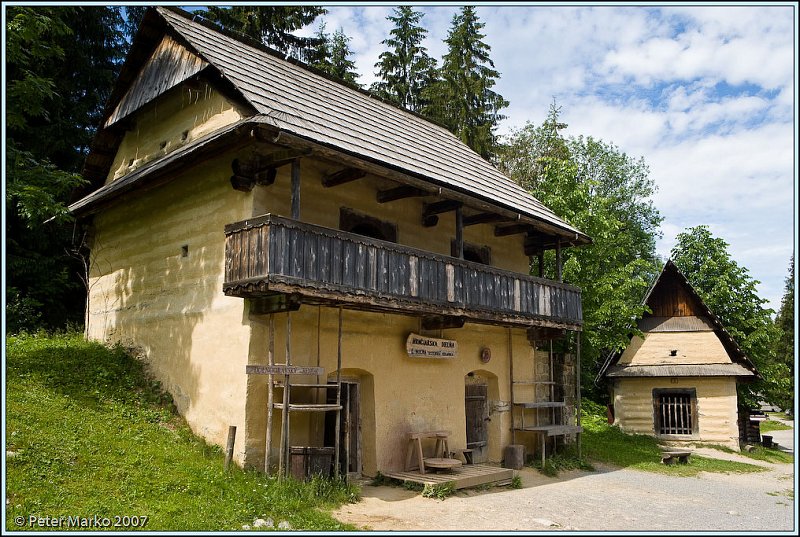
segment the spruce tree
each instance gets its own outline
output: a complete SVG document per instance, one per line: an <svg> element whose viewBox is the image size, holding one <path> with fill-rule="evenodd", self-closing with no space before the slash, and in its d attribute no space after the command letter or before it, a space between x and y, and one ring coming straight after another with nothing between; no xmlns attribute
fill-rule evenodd
<svg viewBox="0 0 800 537"><path fill-rule="evenodd" d="M423 112L445 125L466 144L486 159L493 158L497 143L494 131L499 121L505 118L498 111L508 106L509 102L491 89L500 75L489 56L490 48L482 39L486 36L480 32L486 24L479 22L474 7L464 6L459 14L454 15L447 39L448 51L444 57L439 81L426 91L426 96L432 101Z"/></svg>
<svg viewBox="0 0 800 537"><path fill-rule="evenodd" d="M428 86L435 80L436 60L428 56L426 49L421 44L428 31L419 24L424 13L415 11L410 6L400 6L387 19L394 23L394 27L390 32L390 37L381 43L390 49L382 52L375 66L379 71L375 74L381 79L370 88L378 95L412 111L420 111L424 105L422 94L424 88Z"/></svg>
<svg viewBox="0 0 800 537"><path fill-rule="evenodd" d="M314 37L305 37L294 35L293 32L310 24L320 15L327 13L324 8L313 6L267 6L242 6L224 7L212 6L206 11L198 12L201 16L220 25L226 29L242 33L287 55L308 63L316 62L315 52L319 44Z"/></svg>
<svg viewBox="0 0 800 537"><path fill-rule="evenodd" d="M355 63L349 59L352 53L349 47L350 38L346 36L341 26L332 35L324 31L326 26L323 21L315 35L318 44L316 50L316 60L311 65L327 74L346 82L360 87L356 80L359 75L355 70Z"/></svg>

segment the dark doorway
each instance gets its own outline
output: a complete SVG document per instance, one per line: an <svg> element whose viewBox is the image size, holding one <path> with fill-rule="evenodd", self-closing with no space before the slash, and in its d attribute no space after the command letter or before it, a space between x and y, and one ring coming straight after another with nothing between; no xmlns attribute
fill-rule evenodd
<svg viewBox="0 0 800 537"><path fill-rule="evenodd" d="M488 389L488 385L484 384L465 384L465 391L466 436L467 448L474 450L476 454L481 453L485 450L488 442L488 431L487 427L488 415L487 399Z"/></svg>
<svg viewBox="0 0 800 537"><path fill-rule="evenodd" d="M361 428L359 384L354 382L341 381L341 401L342 409L340 413L339 443L340 447L339 460L340 475L360 476L362 469L361 444ZM325 420L325 432L324 445L333 447L335 434L335 412L327 412ZM336 389L328 389L327 403L333 405L336 401Z"/></svg>

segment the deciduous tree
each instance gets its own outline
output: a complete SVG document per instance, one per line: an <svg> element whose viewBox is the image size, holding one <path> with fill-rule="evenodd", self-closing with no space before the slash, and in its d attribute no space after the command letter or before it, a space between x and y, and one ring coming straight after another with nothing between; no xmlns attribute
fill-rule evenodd
<svg viewBox="0 0 800 537"><path fill-rule="evenodd" d="M564 250L563 280L581 287L584 324L582 333L582 386L586 394L600 401L606 394L592 383L607 353L622 349L628 344L637 319L645 311L642 298L658 271L659 264L655 251L655 242L662 218L650 199L656 189L643 160L632 159L614 146L589 137L566 138L559 132L567 126L560 121L558 108L554 103L545 122L538 127L530 123L510 135L498 157L499 167L559 216L591 237L593 244ZM545 274L554 275L554 256L548 251Z"/></svg>
<svg viewBox="0 0 800 537"><path fill-rule="evenodd" d="M759 282L750 276L748 269L738 264L728 252L728 243L712 234L707 225L699 225L677 235L676 243L671 252L671 258L710 309L720 320L725 328L756 366L764 380L751 384L740 384L740 404L755 406L760 396L776 405L788 387L788 370L785 364L775 358L775 345L779 332L771 317L772 310L762 307L767 301L759 296L756 287Z"/></svg>

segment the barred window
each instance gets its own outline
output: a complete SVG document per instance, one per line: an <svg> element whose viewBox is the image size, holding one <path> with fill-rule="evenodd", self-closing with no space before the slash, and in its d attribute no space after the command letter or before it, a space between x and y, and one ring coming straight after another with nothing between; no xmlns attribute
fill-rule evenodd
<svg viewBox="0 0 800 537"><path fill-rule="evenodd" d="M696 393L694 389L688 390L680 390L654 389L653 394L655 432L660 435L691 435L697 433Z"/></svg>

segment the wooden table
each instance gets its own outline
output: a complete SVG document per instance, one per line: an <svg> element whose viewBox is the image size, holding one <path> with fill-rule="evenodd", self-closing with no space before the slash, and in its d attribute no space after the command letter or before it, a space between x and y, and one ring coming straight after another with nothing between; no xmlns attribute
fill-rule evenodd
<svg viewBox="0 0 800 537"><path fill-rule="evenodd" d="M450 454L448 440L451 431L438 430L440 431L435 431L413 432L408 434L408 443L405 471L413 470L412 463L416 451L417 466L421 474L425 474L425 468L430 460L444 460L457 462L459 464L438 462L438 464L446 464L450 466L438 466L450 468L461 465L461 461L449 458ZM436 443L433 457L425 458L422 449L422 439L436 439Z"/></svg>

